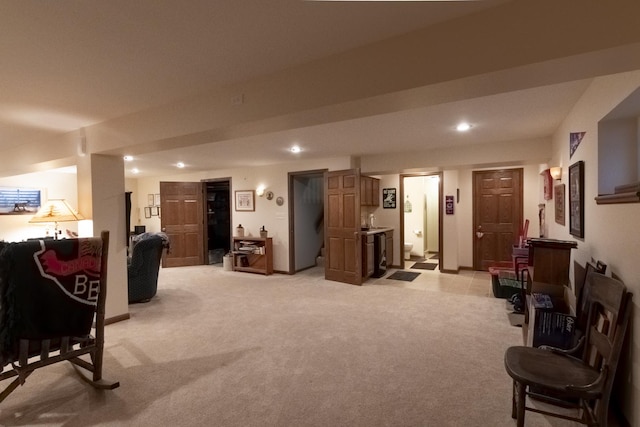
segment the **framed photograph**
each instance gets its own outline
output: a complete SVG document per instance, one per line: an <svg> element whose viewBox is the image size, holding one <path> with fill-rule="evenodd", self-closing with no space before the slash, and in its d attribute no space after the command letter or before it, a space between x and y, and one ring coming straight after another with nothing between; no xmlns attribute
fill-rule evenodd
<svg viewBox="0 0 640 427"><path fill-rule="evenodd" d="M578 161L569 167L569 208L570 230L570 234L576 237L584 237L584 161Z"/></svg>
<svg viewBox="0 0 640 427"><path fill-rule="evenodd" d="M255 211L255 194L254 190L240 190L235 192L235 211Z"/></svg>
<svg viewBox="0 0 640 427"><path fill-rule="evenodd" d="M147 219L151 218L151 208L152 207L148 206L144 208L145 218L147 218Z"/></svg>
<svg viewBox="0 0 640 427"><path fill-rule="evenodd" d="M153 206L154 204L154 195L152 194L148 194L148 202L147 206Z"/></svg>
<svg viewBox="0 0 640 427"><path fill-rule="evenodd" d="M561 225L565 226L565 184L559 184L554 187L554 194L555 216L555 222Z"/></svg>
<svg viewBox="0 0 640 427"><path fill-rule="evenodd" d="M158 193L154 195L154 205L156 206L160 206L160 194Z"/></svg>
<svg viewBox="0 0 640 427"><path fill-rule="evenodd" d="M383 208L388 209L395 209L396 207L396 188L385 188L382 190L383 204Z"/></svg>
<svg viewBox="0 0 640 427"><path fill-rule="evenodd" d="M155 206L154 206L150 208L151 214L151 216L159 216L159 207Z"/></svg>

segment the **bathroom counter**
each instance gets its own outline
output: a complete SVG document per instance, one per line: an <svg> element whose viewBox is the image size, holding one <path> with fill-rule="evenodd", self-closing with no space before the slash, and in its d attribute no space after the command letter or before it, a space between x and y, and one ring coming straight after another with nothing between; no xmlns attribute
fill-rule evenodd
<svg viewBox="0 0 640 427"><path fill-rule="evenodd" d="M395 230L391 227L376 227L372 228L366 229L361 229L361 234L364 235L371 235L379 233L382 233Z"/></svg>

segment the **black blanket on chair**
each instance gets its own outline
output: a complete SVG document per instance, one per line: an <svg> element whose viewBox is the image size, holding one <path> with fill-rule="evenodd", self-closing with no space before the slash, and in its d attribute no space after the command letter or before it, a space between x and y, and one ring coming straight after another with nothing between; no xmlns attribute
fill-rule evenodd
<svg viewBox="0 0 640 427"><path fill-rule="evenodd" d="M40 240L6 244L0 253L0 355L3 365L14 360L19 339L39 340L54 339L65 336L76 337L86 337L90 332L98 298L102 241L98 238L82 238L84 239Z"/></svg>

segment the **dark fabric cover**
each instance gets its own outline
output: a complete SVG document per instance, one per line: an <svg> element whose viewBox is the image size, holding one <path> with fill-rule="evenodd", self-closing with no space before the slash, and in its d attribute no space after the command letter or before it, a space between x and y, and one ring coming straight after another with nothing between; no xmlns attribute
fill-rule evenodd
<svg viewBox="0 0 640 427"><path fill-rule="evenodd" d="M128 299L129 303L146 302L155 296L157 291L157 283L163 248L168 247L168 240L165 234L161 233L154 234L148 233L138 235L132 250L132 255L128 267Z"/></svg>
<svg viewBox="0 0 640 427"><path fill-rule="evenodd" d="M100 265L102 250L102 240L94 238L84 239L40 240L6 244L0 253L0 351L3 361L11 361L20 339L38 340L53 339L63 336L84 337L90 333L99 289Z"/></svg>

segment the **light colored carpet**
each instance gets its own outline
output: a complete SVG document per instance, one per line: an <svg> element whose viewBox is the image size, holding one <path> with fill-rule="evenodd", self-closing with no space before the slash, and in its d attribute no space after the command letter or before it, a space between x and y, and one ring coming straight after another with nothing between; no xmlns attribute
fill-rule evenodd
<svg viewBox="0 0 640 427"><path fill-rule="evenodd" d="M264 276L223 271L221 267L203 266L161 270L158 295L150 303L130 305L131 319L106 327L105 378L121 381L121 387L113 391L96 391L79 380L69 364L59 364L36 372L0 406L0 424L7 426L88 426L92 425L193 426L516 426L510 416L511 382L502 365L505 348L522 343L521 329L509 325L504 300L384 286L393 280L380 279L361 287L326 281L318 268L292 276L282 275ZM527 426L570 426L568 422L527 413Z"/></svg>

